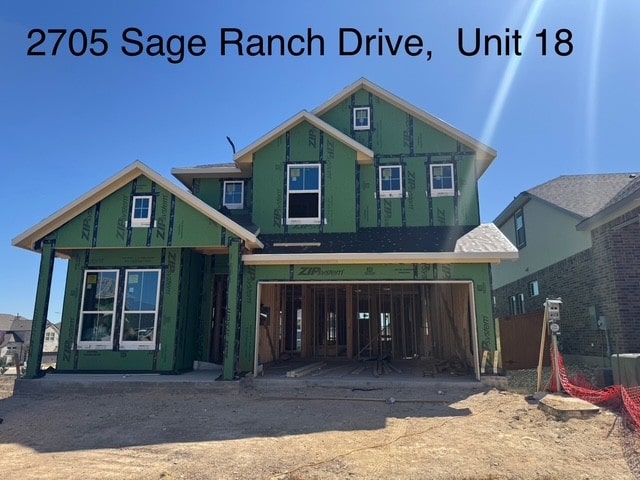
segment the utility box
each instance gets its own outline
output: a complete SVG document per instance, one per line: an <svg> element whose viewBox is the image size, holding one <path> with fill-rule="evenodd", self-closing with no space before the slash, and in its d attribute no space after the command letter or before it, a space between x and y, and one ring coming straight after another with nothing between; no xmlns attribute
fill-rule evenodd
<svg viewBox="0 0 640 480"><path fill-rule="evenodd" d="M616 385L620 384L626 387L640 386L640 353L626 353L624 354L615 354L611 356L611 362L613 373L613 380Z"/></svg>

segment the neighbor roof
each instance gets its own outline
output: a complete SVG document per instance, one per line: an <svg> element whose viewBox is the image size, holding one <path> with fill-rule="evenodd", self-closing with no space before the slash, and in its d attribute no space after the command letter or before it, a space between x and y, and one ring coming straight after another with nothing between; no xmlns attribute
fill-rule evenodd
<svg viewBox="0 0 640 480"><path fill-rule="evenodd" d="M578 230L584 230L594 228L615 218L634 208L640 207L640 175L629 174L630 181L606 204L604 208L589 218L583 221L577 226Z"/></svg>
<svg viewBox="0 0 640 480"><path fill-rule="evenodd" d="M591 217L602 209L633 180L629 173L612 174L563 175L523 192L510 203L498 216L494 221L496 225L500 226L519 208L532 198L538 199L554 207L569 213L581 220Z"/></svg>
<svg viewBox="0 0 640 480"><path fill-rule="evenodd" d="M262 244L254 233L249 231L198 198L169 181L140 161L135 161L124 169L73 202L59 210L38 224L13 239L12 245L36 252L36 243L84 211L140 176L145 176L215 222L243 240L252 248L263 248Z"/></svg>
<svg viewBox="0 0 640 480"><path fill-rule="evenodd" d="M0 314L0 331L31 331L32 320L26 318L18 315L8 314Z"/></svg>

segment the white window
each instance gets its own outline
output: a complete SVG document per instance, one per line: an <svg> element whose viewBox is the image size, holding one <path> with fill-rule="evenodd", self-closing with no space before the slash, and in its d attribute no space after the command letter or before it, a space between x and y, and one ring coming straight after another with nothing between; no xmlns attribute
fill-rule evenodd
<svg viewBox="0 0 640 480"><path fill-rule="evenodd" d="M134 196L132 204L131 221L131 227L149 227L151 223L152 200L152 196Z"/></svg>
<svg viewBox="0 0 640 480"><path fill-rule="evenodd" d="M50 331L46 331L48 332L45 332L45 336L44 340L47 341L51 342L55 341L56 337L55 332Z"/></svg>
<svg viewBox="0 0 640 480"><path fill-rule="evenodd" d="M516 240L516 248L522 248L526 246L526 237L524 219L523 214L523 210L519 208L516 212L514 216L514 220Z"/></svg>
<svg viewBox="0 0 640 480"><path fill-rule="evenodd" d="M531 297L540 295L539 294L539 284L537 280L530 282L529 283L529 293Z"/></svg>
<svg viewBox="0 0 640 480"><path fill-rule="evenodd" d="M244 200L243 196L244 186L244 181L224 181L223 190L224 190L223 199L223 205L230 209L239 209L243 208L243 204Z"/></svg>
<svg viewBox="0 0 640 480"><path fill-rule="evenodd" d="M393 197L402 197L402 167L399 165L387 165L379 167L379 187L380 197L386 198Z"/></svg>
<svg viewBox="0 0 640 480"><path fill-rule="evenodd" d="M432 164L430 167L430 177L431 195L432 197L445 196L455 196L455 185L453 173L453 164Z"/></svg>
<svg viewBox="0 0 640 480"><path fill-rule="evenodd" d="M291 164L287 166L287 194L286 217L287 224L320 224L320 210L321 194L320 190L321 180L320 164Z"/></svg>
<svg viewBox="0 0 640 480"><path fill-rule="evenodd" d="M155 345L160 287L160 269L151 270L127 270L125 278L124 297L120 335L120 348L125 349L154 349Z"/></svg>
<svg viewBox="0 0 640 480"><path fill-rule="evenodd" d="M510 315L519 315L525 313L524 306L524 293L519 293L515 295L510 297Z"/></svg>
<svg viewBox="0 0 640 480"><path fill-rule="evenodd" d="M119 270L85 270L80 316L80 321L78 335L78 349L112 349L118 280Z"/></svg>
<svg viewBox="0 0 640 480"><path fill-rule="evenodd" d="M370 130L370 107L353 107L353 130Z"/></svg>

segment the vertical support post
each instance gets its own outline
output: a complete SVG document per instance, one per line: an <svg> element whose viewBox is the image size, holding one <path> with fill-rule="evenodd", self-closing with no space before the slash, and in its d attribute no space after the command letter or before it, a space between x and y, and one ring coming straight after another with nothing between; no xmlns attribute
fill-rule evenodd
<svg viewBox="0 0 640 480"><path fill-rule="evenodd" d="M41 368L44 338L47 322L48 308L49 304L55 253L55 241L44 240L42 244L41 258L36 296L31 333L25 378L33 379L43 376Z"/></svg>
<svg viewBox="0 0 640 480"><path fill-rule="evenodd" d="M241 293L240 283L241 279L241 242L237 239L232 239L229 246L229 268L227 300L227 313L226 324L225 347L223 362L223 380L233 380L235 372L236 360L238 353L238 319L240 311Z"/></svg>
<svg viewBox="0 0 640 480"><path fill-rule="evenodd" d="M542 383L542 377L544 354L545 344L547 328L548 318L548 310L545 302L545 308L543 318L540 343L539 358L537 369L537 378L536 391L538 392L542 391L543 386Z"/></svg>

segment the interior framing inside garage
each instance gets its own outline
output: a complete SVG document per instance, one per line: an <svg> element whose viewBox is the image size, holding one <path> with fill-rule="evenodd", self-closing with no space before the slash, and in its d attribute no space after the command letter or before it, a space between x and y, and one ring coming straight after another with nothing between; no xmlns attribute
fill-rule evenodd
<svg viewBox="0 0 640 480"><path fill-rule="evenodd" d="M419 359L437 362L457 359L479 377L476 320L472 282L468 281L414 281L410 282L259 282L258 287L254 373L258 371L258 364L268 364L285 359L294 358L311 361L326 360L359 361L384 358L395 360Z"/></svg>

